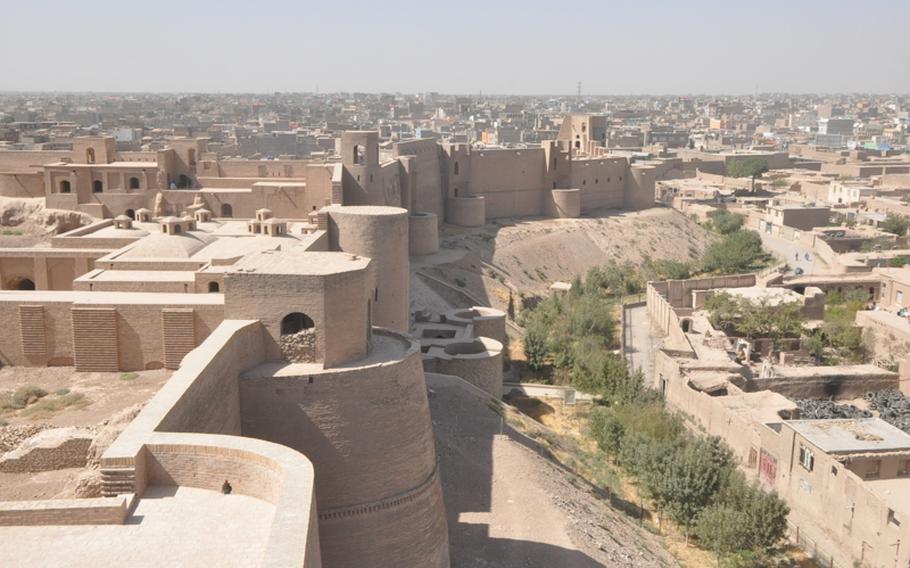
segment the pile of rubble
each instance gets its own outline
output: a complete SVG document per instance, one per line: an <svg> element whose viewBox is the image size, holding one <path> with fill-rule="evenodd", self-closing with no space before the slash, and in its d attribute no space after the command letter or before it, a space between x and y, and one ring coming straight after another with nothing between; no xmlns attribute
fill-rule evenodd
<svg viewBox="0 0 910 568"><path fill-rule="evenodd" d="M316 337L314 329L305 329L296 333L282 335L279 340L279 345L282 353L289 362L294 363L313 363L316 359Z"/></svg>
<svg viewBox="0 0 910 568"><path fill-rule="evenodd" d="M808 399L798 399L794 401L798 407L800 419L838 419L865 418L877 416L905 432L910 433L910 399L899 390L884 390L865 393L864 397L872 411L862 409L850 404L840 404L830 400Z"/></svg>
<svg viewBox="0 0 910 568"><path fill-rule="evenodd" d="M21 425L12 425L0 426L0 455L1 455L19 446L22 442L49 427L47 424L23 424Z"/></svg>
<svg viewBox="0 0 910 568"><path fill-rule="evenodd" d="M864 397L869 403L871 408L879 413L879 416L884 420L904 431L910 433L910 399L898 390L886 390L867 393Z"/></svg>
<svg viewBox="0 0 910 568"><path fill-rule="evenodd" d="M798 399L794 401L799 409L799 415L800 419L837 419L864 418L873 417L872 413L868 411L849 404L838 404L831 400L809 399Z"/></svg>

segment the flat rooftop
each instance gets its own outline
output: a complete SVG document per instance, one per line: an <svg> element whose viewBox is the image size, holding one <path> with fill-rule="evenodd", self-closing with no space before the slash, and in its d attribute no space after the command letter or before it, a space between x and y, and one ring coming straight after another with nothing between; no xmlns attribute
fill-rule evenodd
<svg viewBox="0 0 910 568"><path fill-rule="evenodd" d="M338 252L309 252L303 247L294 247L286 250L278 251L267 250L248 255L236 263L231 272L238 273L248 273L294 275L306 275L319 276L364 270L369 266L370 258Z"/></svg>
<svg viewBox="0 0 910 568"><path fill-rule="evenodd" d="M0 547L0 566L15 566L21 568L44 568L50 566L127 566L135 568L171 566L194 566L243 567L259 565L264 553L275 507L264 501L238 494L224 495L219 492L187 487L151 486L139 501L134 512L123 525L13 526L0 526L0 541L16 545Z"/></svg>
<svg viewBox="0 0 910 568"><path fill-rule="evenodd" d="M80 304L111 305L137 304L144 305L224 305L224 295L212 293L203 294L169 293L115 292L63 291L0 291L0 301L31 302L64 302ZM157 271L137 271L143 278L154 279Z"/></svg>
<svg viewBox="0 0 910 568"><path fill-rule="evenodd" d="M878 418L862 418L860 419L811 420L797 420L785 422L785 426L789 427L801 435L808 441L825 452L837 454L910 450L910 435Z"/></svg>

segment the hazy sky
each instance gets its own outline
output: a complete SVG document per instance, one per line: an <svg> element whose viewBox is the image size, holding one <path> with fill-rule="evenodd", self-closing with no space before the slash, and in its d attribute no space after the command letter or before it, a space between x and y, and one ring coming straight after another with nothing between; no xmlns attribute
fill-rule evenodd
<svg viewBox="0 0 910 568"><path fill-rule="evenodd" d="M278 0L145 0L3 0L0 39L0 91L38 90L210 92L331 91L551 94L572 94L579 79L586 94L620 94L751 93L756 91L819 92L910 92L910 45L907 38L910 0L847 1L837 0L616 1L608 0L459 0L437 1L325 0L321 2Z"/></svg>

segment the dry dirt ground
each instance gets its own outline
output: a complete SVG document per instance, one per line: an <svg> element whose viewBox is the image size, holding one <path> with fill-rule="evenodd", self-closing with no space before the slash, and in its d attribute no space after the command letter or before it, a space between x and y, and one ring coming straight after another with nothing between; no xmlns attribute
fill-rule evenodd
<svg viewBox="0 0 910 568"><path fill-rule="evenodd" d="M11 393L20 387L37 386L47 392L46 396L22 409L0 409L0 455L18 446L23 440L45 428L74 426L90 428L96 432L114 415L126 409L148 401L173 373L166 370L143 371L136 373L90 373L76 372L72 367L5 367L0 370L0 403L7 401ZM82 472L84 468L70 468L61 470L37 473L0 473L0 500L46 499L58 496L70 496L73 484ZM53 404L68 397L73 401L73 395L83 395L70 404L56 409Z"/></svg>
<svg viewBox="0 0 910 568"><path fill-rule="evenodd" d="M603 566L654 567L678 565L655 536L637 526L633 520L610 506L594 488L558 464L541 455L544 450L512 427L517 421L530 422L529 428L544 428L513 411L502 414L495 402L460 380L430 374L427 382L448 518L452 564L456 568L585 568Z"/></svg>
<svg viewBox="0 0 910 568"><path fill-rule="evenodd" d="M412 310L427 309L440 313L452 305L474 300L501 309L508 309L510 290L514 301L520 304L519 291L528 296L547 294L548 288L554 281L570 281L577 275L584 275L590 267L607 263L611 260L639 263L647 257L658 259L688 260L700 257L712 238L711 233L678 211L665 208L654 208L636 212L600 211L579 219L499 219L480 228L466 230L447 226L442 228L440 253L412 259ZM420 273L442 279L458 291L444 290ZM458 297L459 290L470 297Z"/></svg>

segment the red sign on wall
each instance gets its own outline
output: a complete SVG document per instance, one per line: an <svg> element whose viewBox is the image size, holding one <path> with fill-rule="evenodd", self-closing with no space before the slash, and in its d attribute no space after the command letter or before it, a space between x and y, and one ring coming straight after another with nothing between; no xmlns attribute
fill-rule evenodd
<svg viewBox="0 0 910 568"><path fill-rule="evenodd" d="M777 462L776 458L762 449L760 453L759 470L759 475L761 480L773 485L776 479L777 466Z"/></svg>

